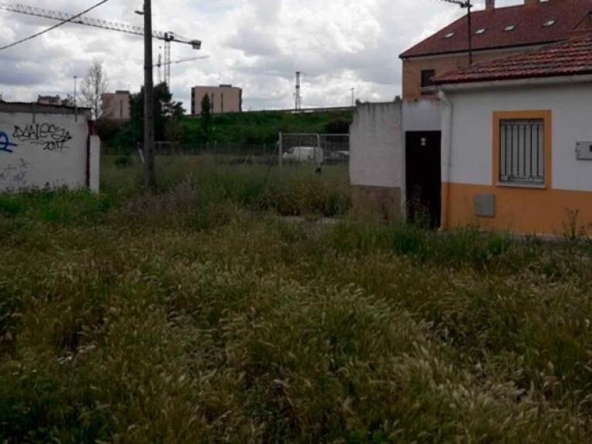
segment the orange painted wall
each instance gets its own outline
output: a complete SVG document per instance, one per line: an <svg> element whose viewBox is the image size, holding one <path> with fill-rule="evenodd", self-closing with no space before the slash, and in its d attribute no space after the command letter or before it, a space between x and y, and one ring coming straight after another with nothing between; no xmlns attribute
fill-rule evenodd
<svg viewBox="0 0 592 444"><path fill-rule="evenodd" d="M549 110L534 110L513 112L493 112L491 121L492 129L491 161L493 182L489 185L481 185L457 183L443 183L442 190L443 202L442 219L444 228L455 228L474 226L486 230L500 230L523 234L564 235L574 230L581 231L581 234L592 234L592 192L553 189L553 120L553 112ZM530 187L526 185L515 185L499 184L500 137L499 132L501 119L543 119L545 127L544 137L545 163L545 184L540 187ZM474 203L475 195L495 195L495 217L491 218L475 216Z"/></svg>
<svg viewBox="0 0 592 444"><path fill-rule="evenodd" d="M472 226L488 230L505 230L517 233L530 234L565 235L576 211L579 212L576 220L577 228L584 228L588 234L592 234L592 193L586 192L546 189L532 189L450 183L444 183L443 188L443 197L449 192L449 205L443 209L446 228L456 228ZM496 218L475 217L474 212L474 197L479 194L492 194L496 196Z"/></svg>
<svg viewBox="0 0 592 444"><path fill-rule="evenodd" d="M411 58L403 60L403 65L402 94L404 100L416 100L430 98L436 98L437 94L422 94L421 83L421 70L435 70L436 76L441 75L447 72L457 70L468 66L468 54L454 55ZM521 53L533 48L529 48L509 49L503 51L481 52L474 53L474 62L477 63L502 58Z"/></svg>

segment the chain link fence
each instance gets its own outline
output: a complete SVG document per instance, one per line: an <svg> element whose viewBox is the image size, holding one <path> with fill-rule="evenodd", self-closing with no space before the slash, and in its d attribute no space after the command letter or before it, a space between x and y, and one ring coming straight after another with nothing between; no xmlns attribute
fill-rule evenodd
<svg viewBox="0 0 592 444"><path fill-rule="evenodd" d="M279 147L278 152L278 165L283 166L288 164L293 165L314 164L320 167L324 165L348 165L350 153L350 138L349 134L290 134L280 133L278 143Z"/></svg>
<svg viewBox="0 0 592 444"><path fill-rule="evenodd" d="M267 144L237 144L213 142L187 145L174 142L155 142L155 155L165 157L182 157L187 156L196 157L213 167L239 165L262 165L279 168L308 168L314 171L324 167L335 166L347 167L349 163L350 143L350 134L290 134L280 133L277 143ZM139 143L133 152L124 152L108 147L104 147L103 153L110 156L138 155L143 158L142 147Z"/></svg>

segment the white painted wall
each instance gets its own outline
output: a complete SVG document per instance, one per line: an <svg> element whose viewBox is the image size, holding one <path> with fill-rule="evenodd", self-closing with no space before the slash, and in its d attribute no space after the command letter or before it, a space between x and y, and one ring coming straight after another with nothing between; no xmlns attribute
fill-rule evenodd
<svg viewBox="0 0 592 444"><path fill-rule="evenodd" d="M98 193L100 189L100 168L101 146L101 142L99 136L90 136L90 158L89 169L90 167L89 175L89 187L92 192Z"/></svg>
<svg viewBox="0 0 592 444"><path fill-rule="evenodd" d="M403 128L405 132L410 131L441 131L441 105L439 101L425 99L427 100L409 101L403 102Z"/></svg>
<svg viewBox="0 0 592 444"><path fill-rule="evenodd" d="M24 105L12 106L6 103L0 110L0 191L12 191L35 188L48 188L67 187L73 189L84 188L87 184L87 168L94 172L94 189L98 191L98 154L93 155L92 164L87 164L88 150L88 129L87 118L81 113L77 118L67 110L58 114L55 110L43 112L43 107L32 107ZM30 109L35 109L36 113L26 112ZM19 112L9 112L16 109Z"/></svg>
<svg viewBox="0 0 592 444"><path fill-rule="evenodd" d="M403 160L403 150L404 146L402 108L401 102L394 102L390 103L362 104L357 107L351 128L350 163L350 178L352 185L398 188L402 186L402 181L404 165Z"/></svg>
<svg viewBox="0 0 592 444"><path fill-rule="evenodd" d="M553 122L553 159L552 185L554 189L582 191L592 191L592 161L576 160L576 143L580 141L592 141L592 84L573 84L571 85L548 85L480 90L447 92L446 96L451 105L451 129L450 133L452 149L450 171L450 182L481 185L492 185L494 181L492 169L492 125L493 113L497 111L532 111L551 110ZM443 157L443 177L447 177L447 161ZM448 125L443 117L443 128L446 133Z"/></svg>

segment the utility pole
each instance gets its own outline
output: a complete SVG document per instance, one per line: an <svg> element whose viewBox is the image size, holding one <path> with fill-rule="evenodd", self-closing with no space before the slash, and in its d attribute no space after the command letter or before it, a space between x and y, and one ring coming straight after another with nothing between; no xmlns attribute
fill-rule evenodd
<svg viewBox="0 0 592 444"><path fill-rule="evenodd" d="M156 180L154 150L155 127L154 120L154 95L153 72L152 30L152 21L151 0L144 0L144 17L145 61L144 104L144 135L145 179L145 187L147 191L152 192L156 189Z"/></svg>
<svg viewBox="0 0 592 444"><path fill-rule="evenodd" d="M357 88L351 88L351 98L352 108L355 108L355 89Z"/></svg>

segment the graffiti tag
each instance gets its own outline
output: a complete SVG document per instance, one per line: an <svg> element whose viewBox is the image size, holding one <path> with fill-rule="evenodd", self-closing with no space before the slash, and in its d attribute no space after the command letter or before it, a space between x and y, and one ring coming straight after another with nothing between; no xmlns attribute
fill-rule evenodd
<svg viewBox="0 0 592 444"><path fill-rule="evenodd" d="M61 151L65 148L65 144L73 138L68 131L55 125L47 123L43 123L41 124L31 124L24 127L15 126L12 137L21 142L29 142L35 145L41 145L45 151Z"/></svg>
<svg viewBox="0 0 592 444"><path fill-rule="evenodd" d="M9 189L15 188L16 189L23 188L27 186L28 164L25 160L21 158L19 164L17 165L10 164L0 169L0 186L5 187Z"/></svg>
<svg viewBox="0 0 592 444"><path fill-rule="evenodd" d="M11 142L8 135L4 132L0 132L0 152L6 152L11 153L13 152L12 147L17 147L17 145Z"/></svg>

